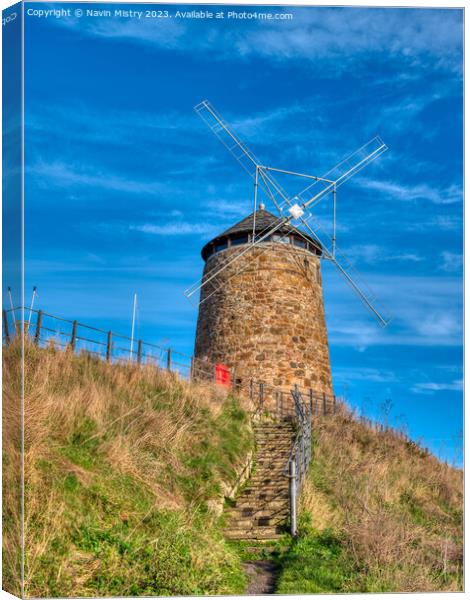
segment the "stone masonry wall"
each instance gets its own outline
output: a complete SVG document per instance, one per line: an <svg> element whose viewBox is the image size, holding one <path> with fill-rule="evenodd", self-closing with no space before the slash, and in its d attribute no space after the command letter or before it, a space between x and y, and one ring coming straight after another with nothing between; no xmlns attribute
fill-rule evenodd
<svg viewBox="0 0 470 600"><path fill-rule="evenodd" d="M296 384L303 388L311 388L320 393L333 394L323 300L319 257L306 250L280 243L269 242L254 248L229 266L211 282L202 288L194 355L199 359L223 363L235 370L235 379L244 387L252 377L267 384L289 390ZM247 246L237 246L220 252L210 257L205 266L204 276L208 277Z"/></svg>

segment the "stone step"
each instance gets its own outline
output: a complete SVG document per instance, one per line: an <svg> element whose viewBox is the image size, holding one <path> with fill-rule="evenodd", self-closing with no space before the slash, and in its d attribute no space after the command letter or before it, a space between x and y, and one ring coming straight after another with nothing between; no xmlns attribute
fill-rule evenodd
<svg viewBox="0 0 470 600"><path fill-rule="evenodd" d="M287 477L284 477L281 481L274 483L260 483L260 481L254 482L251 480L248 481L247 485L240 494L240 496L243 495L264 494L263 495L275 494L279 492L287 492L289 488L289 481Z"/></svg>
<svg viewBox="0 0 470 600"><path fill-rule="evenodd" d="M254 507L252 502L241 502L232 508L242 511L245 509L249 509L255 512L266 513L271 513L277 511L289 511L289 503L287 499L282 500L271 500L265 503L259 503Z"/></svg>
<svg viewBox="0 0 470 600"><path fill-rule="evenodd" d="M278 507L265 508L253 506L241 507L236 507L232 509L227 513L230 518L237 519L242 519L250 517L254 518L265 517L281 517L286 518L289 514L289 507L288 503L284 503Z"/></svg>
<svg viewBox="0 0 470 600"><path fill-rule="evenodd" d="M270 441L271 442L261 442L256 444L256 452L262 452L273 451L284 452L290 449L293 445L293 441L283 442L278 442L278 443Z"/></svg>
<svg viewBox="0 0 470 600"><path fill-rule="evenodd" d="M265 435L281 435L292 434L296 429L292 427L288 426L283 426L279 427L254 427L254 434Z"/></svg>
<svg viewBox="0 0 470 600"><path fill-rule="evenodd" d="M256 464L270 464L276 462L280 462L288 460L290 453L291 447L282 450L276 449L270 450L266 450L261 451L256 454Z"/></svg>
<svg viewBox="0 0 470 600"><path fill-rule="evenodd" d="M258 470L260 469L267 470L269 469L282 471L289 459L289 455L284 456L280 457L273 458L275 457L265 458L260 461L262 462L256 461L255 465L255 469Z"/></svg>
<svg viewBox="0 0 470 600"><path fill-rule="evenodd" d="M272 480L281 481L289 478L285 475L284 467L276 469L272 468L261 471L257 469L250 481L260 485L266 480Z"/></svg>
<svg viewBox="0 0 470 600"><path fill-rule="evenodd" d="M278 442L280 443L272 442L261 442L257 443L256 451L260 452L275 451L284 452L292 447L293 443L292 440L288 442Z"/></svg>
<svg viewBox="0 0 470 600"><path fill-rule="evenodd" d="M242 494L240 494L238 498L241 500L266 501L271 500L284 499L289 497L289 487L282 487L284 488L279 488L264 490L257 488L252 488L248 491L244 490Z"/></svg>
<svg viewBox="0 0 470 600"><path fill-rule="evenodd" d="M265 445L261 444L260 446L258 443L256 450L258 454L265 453L283 453L289 452L292 447L293 443L290 442L285 444L273 444Z"/></svg>
<svg viewBox="0 0 470 600"><path fill-rule="evenodd" d="M268 527L252 529L236 528L226 529L224 532L225 536L230 539L237 539L241 540L245 539L262 540L271 540L281 538L285 533L285 528L279 526L275 527Z"/></svg>
<svg viewBox="0 0 470 600"><path fill-rule="evenodd" d="M280 469L276 470L274 469L270 469L263 472L261 471L257 471L250 480L250 485L263 486L269 483L270 480L275 481L280 483L288 481L288 477L284 473L284 469Z"/></svg>
<svg viewBox="0 0 470 600"><path fill-rule="evenodd" d="M260 491L264 490L267 487L281 489L288 489L288 478L280 474L279 476L263 477L255 477L250 480L250 488L255 488L259 487Z"/></svg>
<svg viewBox="0 0 470 600"><path fill-rule="evenodd" d="M275 540L282 536L287 530L286 524L289 518L289 481L285 474L286 465L289 458L293 442L295 438L295 431L291 423L270 423L259 423L254 428L256 447L255 468L245 487L241 492L228 512L229 520L228 524L224 531L227 538L245 540Z"/></svg>
<svg viewBox="0 0 470 600"><path fill-rule="evenodd" d="M261 464L257 463L254 471L253 476L256 476L260 474L269 474L271 473L282 474L284 471L288 461L288 459L284 460L281 460L275 463L273 462L265 462Z"/></svg>
<svg viewBox="0 0 470 600"><path fill-rule="evenodd" d="M276 517L277 516L253 517L248 517L243 519L237 517L233 519L230 525L230 529L248 529L262 527L275 527L284 525L287 521L287 515Z"/></svg>
<svg viewBox="0 0 470 600"><path fill-rule="evenodd" d="M275 441L289 442L291 440L295 437L293 434L276 434L266 434L260 435L262 434L255 435L255 440L258 442L262 442L271 443Z"/></svg>
<svg viewBox="0 0 470 600"><path fill-rule="evenodd" d="M268 430L279 430L283 431L291 429L291 431L294 427L293 423L286 422L281 423L256 423L252 426L254 430L259 430L263 431Z"/></svg>
<svg viewBox="0 0 470 600"><path fill-rule="evenodd" d="M242 504L259 505L264 504L275 501L280 501L285 502L289 501L289 490L286 488L274 491L264 492L257 490L247 494L240 495L239 499L235 502L239 502L238 507Z"/></svg>
<svg viewBox="0 0 470 600"><path fill-rule="evenodd" d="M280 460L286 459L290 456L291 445L287 448L283 449L276 448L270 449L264 449L257 452L256 461L257 462Z"/></svg>
<svg viewBox="0 0 470 600"><path fill-rule="evenodd" d="M285 435L292 434L296 431L295 428L290 427L286 427L274 428L269 427L255 428L254 431L255 435Z"/></svg>

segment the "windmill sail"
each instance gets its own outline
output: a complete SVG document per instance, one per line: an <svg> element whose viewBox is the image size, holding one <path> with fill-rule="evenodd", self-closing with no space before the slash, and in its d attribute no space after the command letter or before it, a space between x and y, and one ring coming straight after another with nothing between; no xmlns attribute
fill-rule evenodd
<svg viewBox="0 0 470 600"><path fill-rule="evenodd" d="M376 136L340 162L331 169L320 178L306 187L300 192L297 195L305 208L312 207L313 204L317 202L326 194L334 189L339 187L387 150L388 148L380 137Z"/></svg>
<svg viewBox="0 0 470 600"><path fill-rule="evenodd" d="M318 233L321 227L317 222L314 230L307 221L308 220L301 218L302 223L309 232L322 246L324 250L324 257L328 259L335 264L341 274L356 295L381 326L385 327L390 322L391 318L386 308L378 300L377 296L352 264L345 254L336 246L335 255L328 251L324 242ZM330 237L325 234L325 237Z"/></svg>
<svg viewBox="0 0 470 600"><path fill-rule="evenodd" d="M217 278L228 267L251 252L253 248L269 238L278 229L287 226L296 218L308 230L309 234L321 244L324 258L331 260L357 296L382 326L386 326L390 319L385 315L385 311L378 308L376 296L365 283L358 284L359 275L346 256L340 252L336 244L336 190L344 183L387 150L387 146L378 135L340 162L321 177L315 177L263 166L254 154L238 137L208 101L204 100L194 108L196 112L247 173L255 181L255 212L257 187L259 184L278 210L280 217L274 225L255 236L255 225L253 225L253 237L251 243L242 249L216 270L194 284L184 292L189 299L205 286L211 283L212 291L204 294L203 302L217 291ZM332 248L331 253L318 232L321 228L310 210L318 201L331 192L334 198L333 237L327 236ZM310 184L293 197L289 196L273 176L273 171L309 178ZM311 227L309 221L315 222L315 230ZM289 209L284 213L285 208Z"/></svg>
<svg viewBox="0 0 470 600"><path fill-rule="evenodd" d="M256 178L256 174L262 165L256 156L234 132L223 118L207 100L204 100L194 108L195 111L224 146L246 172L254 181ZM280 213L284 205L290 204L289 196L272 175L266 172L262 172L259 182L267 196L274 204Z"/></svg>

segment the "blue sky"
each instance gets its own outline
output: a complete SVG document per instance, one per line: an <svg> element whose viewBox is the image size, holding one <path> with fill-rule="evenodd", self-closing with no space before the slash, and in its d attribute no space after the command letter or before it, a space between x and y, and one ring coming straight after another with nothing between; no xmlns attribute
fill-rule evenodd
<svg viewBox="0 0 470 600"><path fill-rule="evenodd" d="M130 19L110 17L25 18L26 257L26 296L36 284L42 309L129 334L133 291L139 294L138 336L149 341L169 343L182 351L192 352L197 310L182 294L200 275L203 265L199 252L204 242L251 212L252 184L191 109L207 97L265 163L319 175L378 133L391 149L341 188L338 194L338 243L393 314L392 324L382 330L364 309L330 263L323 262L324 294L335 390L368 416L381 417L390 403L390 422L407 425L410 434L450 460L461 457L462 393L462 10L273 7L256 10L292 12L292 20L249 20ZM26 3L26 9L58 9L61 4ZM325 200L317 214L326 224L330 208ZM125 9L126 5L102 5L92 9ZM71 8L89 9L90 5L76 3Z"/></svg>

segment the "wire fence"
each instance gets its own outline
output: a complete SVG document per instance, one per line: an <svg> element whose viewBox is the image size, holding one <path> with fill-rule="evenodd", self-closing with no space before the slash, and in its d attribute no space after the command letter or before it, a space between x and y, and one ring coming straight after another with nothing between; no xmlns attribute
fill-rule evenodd
<svg viewBox="0 0 470 600"><path fill-rule="evenodd" d="M114 364L132 362L141 365L152 365L158 368L178 373L183 378L192 380L203 379L216 379L217 370L220 366L173 349L126 336L110 330L105 330L73 320L66 319L40 310L19 307L3 311L3 342L8 343L17 335L23 333L27 336L39 347L55 347L63 350L68 349L75 353L86 353ZM23 310L28 310L29 320L17 319L18 314L23 315Z"/></svg>
<svg viewBox="0 0 470 600"><path fill-rule="evenodd" d="M280 387L267 384L266 382L253 378L248 381L248 387L245 386L244 392L250 399L255 408L259 414L265 412L278 420L282 420L286 418L293 418L296 416L293 392L298 392L301 396L303 401L308 408L312 417L336 413L339 401L334 394L323 392L310 388L302 388L297 385Z"/></svg>

